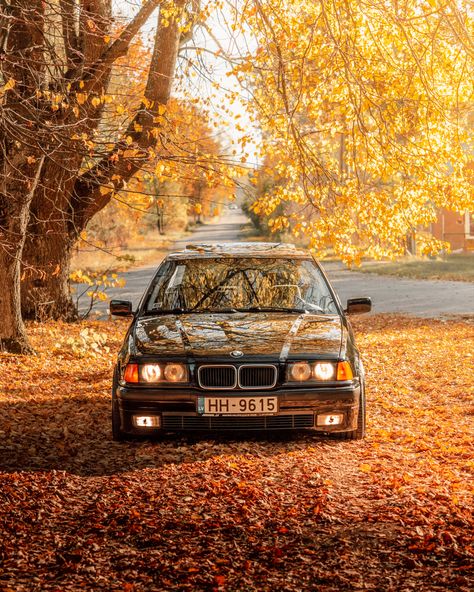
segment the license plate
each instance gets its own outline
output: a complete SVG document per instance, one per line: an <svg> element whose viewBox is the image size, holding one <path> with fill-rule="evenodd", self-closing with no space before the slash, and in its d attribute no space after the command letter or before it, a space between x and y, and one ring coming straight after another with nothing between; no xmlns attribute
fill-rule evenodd
<svg viewBox="0 0 474 592"><path fill-rule="evenodd" d="M198 413L206 415L268 415L278 413L278 397L199 397L198 404Z"/></svg>

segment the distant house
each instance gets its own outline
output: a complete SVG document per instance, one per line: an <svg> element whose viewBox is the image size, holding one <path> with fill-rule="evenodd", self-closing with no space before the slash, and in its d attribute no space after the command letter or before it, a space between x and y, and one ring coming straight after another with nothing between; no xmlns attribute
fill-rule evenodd
<svg viewBox="0 0 474 592"><path fill-rule="evenodd" d="M474 251L474 212L457 213L446 210L440 210L437 221L431 224L430 231L435 238L448 242L450 244L453 251Z"/></svg>
<svg viewBox="0 0 474 592"><path fill-rule="evenodd" d="M435 238L448 242L451 246L452 251L457 251L470 252L474 251L474 211L458 213L446 210L440 210L436 222L432 224L430 230ZM468 178L474 190L474 158L467 163L466 168ZM469 113L469 127L474 130L474 110Z"/></svg>

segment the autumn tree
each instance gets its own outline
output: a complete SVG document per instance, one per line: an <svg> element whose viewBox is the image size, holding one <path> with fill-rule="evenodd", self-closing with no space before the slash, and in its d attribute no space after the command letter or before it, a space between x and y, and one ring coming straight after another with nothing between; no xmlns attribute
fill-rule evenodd
<svg viewBox="0 0 474 592"><path fill-rule="evenodd" d="M31 221L24 251L25 264L37 271L24 281L23 313L27 316L34 315L39 304L48 307L49 317L67 316L70 305L67 282L71 249L81 231L92 217L108 203L114 191L119 190L141 167L144 161L152 157L157 144L161 140L160 125L170 95L179 45L183 29L182 15L184 7L184 0L160 7L156 36L148 77L142 101L123 134L113 145L91 154L95 158L86 160L84 148L91 147L92 135L99 125L114 59L120 56L118 50L115 56L109 56L110 51L106 36L110 27L110 5L106 15L101 14L108 3L100 3L85 24L85 28L91 28L90 40L91 44L90 52L84 51L85 62L81 67L81 71L89 69L88 75L78 75L74 99L80 119L85 121L84 128L75 129L70 139L72 163L62 162L59 167L49 159L45 165L50 165L31 204ZM153 8L153 3L147 2L128 28L139 19L143 22ZM60 275L63 283L62 287L56 278ZM54 230L53 219L59 226ZM111 46L125 36L125 32ZM93 66L99 60L99 67Z"/></svg>
<svg viewBox="0 0 474 592"><path fill-rule="evenodd" d="M275 230L288 228L308 237L311 245L321 253L329 246L348 263L359 261L362 253L378 257L404 253L406 234L433 221L440 207L457 211L474 210L473 188L466 173L466 163L472 153L472 132L467 123L473 108L472 73L474 69L472 45L474 26L469 2L419 1L362 2L358 0L342 2L290 0L286 2L284 19L280 0L256 0L247 6L245 23L254 33L258 44L254 60L236 64L235 72L253 95L249 105L262 129L262 152L273 166L260 174L275 176L278 182L255 202L254 211L268 217ZM436 250L443 246L433 240L425 249ZM285 215L278 215L278 209L283 207Z"/></svg>
<svg viewBox="0 0 474 592"><path fill-rule="evenodd" d="M20 351L28 349L18 307L20 288L20 259L24 262L23 309L26 316L36 314L39 306L51 317L74 316L67 284L71 250L80 232L94 215L107 204L115 190L119 190L164 141L160 129L172 86L179 47L191 28L197 9L196 3L186 4L185 0L172 2L146 1L128 24L115 33L111 3L107 0L77 1L73 0L41 1L12 0L2 4L1 25L2 50L1 71L3 82L0 138L1 146L2 183L0 196L2 256L0 281L5 288L0 298L0 309L3 319L1 337L2 347ZM159 4L158 22L147 80L140 105L124 131L114 143L104 145L101 152L95 150L93 140L100 124L113 65L127 50L131 41Z"/></svg>
<svg viewBox="0 0 474 592"><path fill-rule="evenodd" d="M205 216L211 216L233 192L235 168L227 160L225 149L209 122L209 114L204 112L188 100L172 98L167 105L167 121L163 128L168 138L168 148L163 148L156 159L150 159L121 192L117 194L99 216L102 225L106 224L109 210L116 200L120 207L120 217L123 223L128 217L135 224L140 214L153 224L142 223L144 228L157 228L160 233L165 233L165 225L174 228L185 228L187 224L187 209L191 210L199 203ZM107 233L107 228L102 228L102 234ZM90 225L96 226L97 222L93 220Z"/></svg>

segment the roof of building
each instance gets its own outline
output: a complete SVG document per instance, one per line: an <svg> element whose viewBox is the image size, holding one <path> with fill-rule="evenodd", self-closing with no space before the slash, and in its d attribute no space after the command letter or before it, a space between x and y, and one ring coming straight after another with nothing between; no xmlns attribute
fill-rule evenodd
<svg viewBox="0 0 474 592"><path fill-rule="evenodd" d="M307 250L296 248L294 244L280 243L258 242L228 242L226 243L196 243L188 244L184 250L172 253L167 258L172 259L207 258L241 257L274 258L310 258L311 256Z"/></svg>

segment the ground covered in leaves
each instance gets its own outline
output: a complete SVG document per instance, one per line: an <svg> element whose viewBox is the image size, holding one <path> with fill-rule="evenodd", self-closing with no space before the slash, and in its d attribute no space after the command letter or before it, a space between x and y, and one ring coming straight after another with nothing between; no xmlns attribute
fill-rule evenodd
<svg viewBox="0 0 474 592"><path fill-rule="evenodd" d="M474 588L473 508L474 326L468 322L418 320L382 315L358 319L354 324L368 375L369 430L364 442L338 442L307 435L249 438L175 438L117 444L111 441L109 419L111 368L125 328L122 322L34 325L29 327L38 357L0 356L0 591L146 590L235 591L455 590L468 592Z"/></svg>

